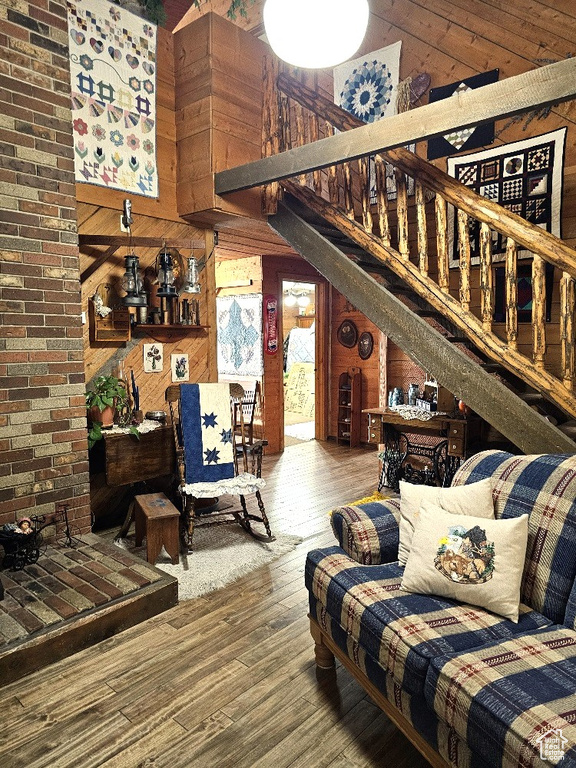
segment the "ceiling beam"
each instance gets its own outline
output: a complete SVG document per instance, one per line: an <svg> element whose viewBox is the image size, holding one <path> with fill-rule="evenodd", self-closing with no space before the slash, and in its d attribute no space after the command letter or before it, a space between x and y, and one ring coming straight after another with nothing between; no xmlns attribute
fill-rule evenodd
<svg viewBox="0 0 576 768"><path fill-rule="evenodd" d="M456 129L478 125L497 119L569 100L576 96L576 57L552 64L476 89L454 95L449 99L422 106L416 109L389 117L288 151L230 169L215 174L215 193L221 195L265 184L339 163L448 133Z"/></svg>

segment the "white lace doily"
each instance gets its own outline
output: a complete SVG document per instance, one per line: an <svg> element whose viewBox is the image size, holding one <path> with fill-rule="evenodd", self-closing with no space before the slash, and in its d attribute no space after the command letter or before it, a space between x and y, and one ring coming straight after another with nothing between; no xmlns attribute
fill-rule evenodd
<svg viewBox="0 0 576 768"><path fill-rule="evenodd" d="M136 426L140 434L144 434L155 430L164 425L156 420L144 419L142 423L134 426ZM115 424L111 429L103 430L103 435L107 435L130 434L130 426L125 427L121 427Z"/></svg>
<svg viewBox="0 0 576 768"><path fill-rule="evenodd" d="M225 479L215 482L201 482L182 485L180 488L181 492L187 495L191 495L197 498L210 498L226 494L235 495L245 495L256 492L266 485L265 480L257 477L249 473L243 473L233 478Z"/></svg>
<svg viewBox="0 0 576 768"><path fill-rule="evenodd" d="M391 410L397 413L403 418L410 421L411 419L418 420L427 421L436 416L443 416L447 415L447 412L430 411L414 406L406 405L392 406L390 409Z"/></svg>

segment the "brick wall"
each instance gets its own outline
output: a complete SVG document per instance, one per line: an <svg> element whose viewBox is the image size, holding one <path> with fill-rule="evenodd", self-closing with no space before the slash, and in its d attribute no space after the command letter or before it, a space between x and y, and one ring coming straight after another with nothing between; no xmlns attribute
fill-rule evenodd
<svg viewBox="0 0 576 768"><path fill-rule="evenodd" d="M0 525L26 514L51 514L60 503L68 504L76 525L85 532L90 526L88 461L85 429L84 384L78 247L77 242L69 86L66 9L63 0L0 0Z"/></svg>

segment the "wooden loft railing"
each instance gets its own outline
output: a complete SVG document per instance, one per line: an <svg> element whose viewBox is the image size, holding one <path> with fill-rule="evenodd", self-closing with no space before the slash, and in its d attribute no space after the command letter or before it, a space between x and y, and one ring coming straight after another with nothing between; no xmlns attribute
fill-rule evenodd
<svg viewBox="0 0 576 768"><path fill-rule="evenodd" d="M274 181L264 187L263 202L265 213L274 213L283 188L395 272L411 288L465 334L485 355L496 360L571 416L576 418L574 335L574 308L576 268L576 251L557 238L480 195L411 152L399 147L374 155L376 204L371 206L369 155L326 166L313 168L290 179ZM264 156L268 156L363 126L362 122L287 74L278 74L269 63L265 73ZM532 252L533 323L532 348L528 356L518 349L517 272L519 247ZM504 339L494 331L494 303L492 231L503 235L507 244L504 264L506 317ZM561 271L559 325L546 324L546 262ZM472 258L469 229L474 220L479 226L480 301L475 313L471 299ZM453 206L458 233L459 270L451 270L458 275L458 286L450 285L449 257L448 206ZM386 163L394 168L397 201L390 203L386 189ZM554 371L546 351L550 345L560 345L560 369ZM408 176L415 181L414 212L408 202ZM429 248L430 239L435 240L436 248Z"/></svg>

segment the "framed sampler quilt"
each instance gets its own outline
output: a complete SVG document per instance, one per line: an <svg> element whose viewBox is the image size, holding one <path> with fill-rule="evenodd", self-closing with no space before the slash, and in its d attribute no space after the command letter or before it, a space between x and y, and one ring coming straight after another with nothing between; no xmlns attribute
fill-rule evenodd
<svg viewBox="0 0 576 768"><path fill-rule="evenodd" d="M469 155L448 158L448 173L452 176L478 193L558 237L560 233L564 146L567 128L562 128L552 132ZM448 228L451 267L458 267L457 224L454 207L448 206ZM473 264L478 264L479 250L479 223L470 218L470 241ZM505 258L506 238L492 230L492 252L494 261L501 261ZM531 252L527 250L518 250L518 258L531 257Z"/></svg>

